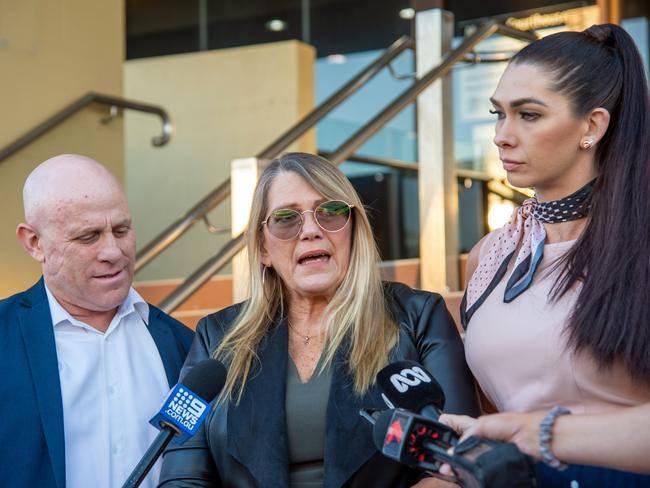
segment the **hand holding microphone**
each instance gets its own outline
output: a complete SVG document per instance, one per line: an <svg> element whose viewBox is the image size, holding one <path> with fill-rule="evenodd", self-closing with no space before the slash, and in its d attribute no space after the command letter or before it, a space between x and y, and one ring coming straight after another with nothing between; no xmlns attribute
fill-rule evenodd
<svg viewBox="0 0 650 488"><path fill-rule="evenodd" d="M536 486L533 461L520 452L515 445L496 442L473 436L460 441L456 432L448 426L438 421L445 403L444 392L434 378L420 365L413 361L399 361L385 367L377 376L377 383L390 410L385 411L377 417L373 430L373 439L378 450L384 455L401 463L426 471L437 472L442 463L448 463L461 486L481 488L516 487L526 488Z"/></svg>
<svg viewBox="0 0 650 488"><path fill-rule="evenodd" d="M460 435L462 440L472 436L480 436L498 441L515 443L521 451L541 461L542 457L539 448L539 425L547 412L543 411L525 413L515 412L508 412L486 415L476 418L461 415L443 414L440 419L441 422L451 427Z"/></svg>
<svg viewBox="0 0 650 488"><path fill-rule="evenodd" d="M448 461L447 449L457 444L458 436L454 430L438 422L445 404L445 396L441 386L420 364L414 361L402 360L388 365L377 374L377 384L388 407L395 410L389 410L379 416L373 430L375 446L385 455L405 464L429 471L437 472L441 463Z"/></svg>
<svg viewBox="0 0 650 488"><path fill-rule="evenodd" d="M210 402L219 394L226 381L226 370L222 363L214 359L209 359L198 363L192 368L185 378L172 389L163 403L159 411L149 422L155 427L161 430L121 488L134 488L140 485L151 468L172 439L176 437L178 443L183 443L196 433L211 410Z"/></svg>

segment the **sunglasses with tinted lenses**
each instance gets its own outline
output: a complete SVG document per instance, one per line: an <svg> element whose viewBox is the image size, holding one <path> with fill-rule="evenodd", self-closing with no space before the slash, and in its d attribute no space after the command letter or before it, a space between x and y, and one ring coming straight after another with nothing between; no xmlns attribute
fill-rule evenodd
<svg viewBox="0 0 650 488"><path fill-rule="evenodd" d="M315 221L320 228L327 232L337 232L343 229L350 220L351 210L354 206L339 200L333 200L319 204L314 210L307 210L300 212L293 209L281 209L273 211L268 218L261 223L261 225L266 225L270 233L275 237L281 240L290 240L296 237L300 234L304 221L303 215L310 212L313 213Z"/></svg>

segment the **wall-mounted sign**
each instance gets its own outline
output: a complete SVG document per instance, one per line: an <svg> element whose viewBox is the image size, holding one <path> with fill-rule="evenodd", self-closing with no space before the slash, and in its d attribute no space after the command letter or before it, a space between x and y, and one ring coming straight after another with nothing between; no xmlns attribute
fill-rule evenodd
<svg viewBox="0 0 650 488"><path fill-rule="evenodd" d="M506 19L505 24L510 27L526 31L532 30L537 31L543 29L554 27L565 27L561 30L567 30L580 31L600 22L601 15L599 7L595 5L591 6L569 9L555 12L545 13L537 13L524 17L518 17L514 16Z"/></svg>

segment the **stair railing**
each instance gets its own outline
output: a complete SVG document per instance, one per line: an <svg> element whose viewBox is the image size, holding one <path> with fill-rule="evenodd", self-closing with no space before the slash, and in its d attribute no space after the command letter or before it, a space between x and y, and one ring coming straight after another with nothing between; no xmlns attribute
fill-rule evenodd
<svg viewBox="0 0 650 488"><path fill-rule="evenodd" d="M162 133L152 138L152 145L158 147L168 143L173 133L173 125L168 114L162 107L118 97L93 92L89 92L71 103L41 123L0 150L0 162L4 160L33 142L84 108L92 104L104 105L111 107L111 116L114 116L119 109L126 109L149 113L159 116L162 123Z"/></svg>
<svg viewBox="0 0 650 488"><path fill-rule="evenodd" d="M344 142L331 155L331 162L338 165L348 158L362 145L382 128L395 116L407 106L416 100L418 95L434 82L448 73L456 62L463 60L479 43L495 33L529 42L538 39L535 34L512 28L495 21L491 21L481 26L455 49L451 50L441 63L433 68L418 79L383 110L358 130ZM244 248L244 237L241 233L229 241L214 255L189 276L159 304L160 308L169 314L188 299L191 295L229 262L240 251Z"/></svg>
<svg viewBox="0 0 650 488"><path fill-rule="evenodd" d="M511 201L517 205L522 205L525 200L529 198L529 195L509 186L490 175L479 171L463 169L456 169L455 173L458 180L468 179L481 182L484 185L487 192L492 193L503 199ZM347 160L365 164L381 166L398 170L419 172L419 167L417 163L400 160L384 158L363 156L354 154L347 158ZM329 160L333 153L325 151L319 151L319 155Z"/></svg>
<svg viewBox="0 0 650 488"><path fill-rule="evenodd" d="M414 41L407 36L402 36L383 52L381 56L376 59L338 90L313 110L291 127L268 146L258 153L256 157L262 159L271 159L277 156L284 150L314 126L341 103L362 87L403 52L414 47ZM230 195L230 179L228 178L191 208L180 218L171 224L147 244L137 253L135 267L136 273L191 228L195 224L203 220L206 215Z"/></svg>

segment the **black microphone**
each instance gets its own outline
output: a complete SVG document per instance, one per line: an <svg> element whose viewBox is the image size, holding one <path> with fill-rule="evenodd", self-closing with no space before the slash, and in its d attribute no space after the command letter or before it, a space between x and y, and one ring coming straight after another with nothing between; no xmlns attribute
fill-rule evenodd
<svg viewBox="0 0 650 488"><path fill-rule="evenodd" d="M399 408L386 410L379 414L373 427L373 439L375 446L382 454L399 462L422 470L437 471L440 461L447 461L452 458L446 451L457 443L458 436L450 427L428 418L403 409Z"/></svg>
<svg viewBox="0 0 650 488"><path fill-rule="evenodd" d="M152 425L161 430L121 488L134 488L140 485L156 461L172 439L176 437L178 443L183 443L198 431L198 429L208 415L211 409L210 403L219 393L225 384L227 373L222 363L214 359L209 359L197 363L189 372L183 380L172 389L163 403L160 410L150 421Z"/></svg>
<svg viewBox="0 0 650 488"><path fill-rule="evenodd" d="M395 408L399 407L419 414L437 421L445 404L445 396L441 386L418 362L408 360L404 360L387 365L377 375L377 382L383 398L389 408Z"/></svg>
<svg viewBox="0 0 650 488"><path fill-rule="evenodd" d="M373 429L373 439L376 449L387 457L407 466L432 473L436 473L441 463L449 463L454 473L456 479L435 475L449 481L453 481L466 488L533 488L537 486L535 475L535 463L532 458L522 453L515 444L499 442L472 436L458 444L458 435L449 427L429 418L399 408L392 410L386 410L377 416ZM454 450L451 454L448 449L453 446Z"/></svg>

